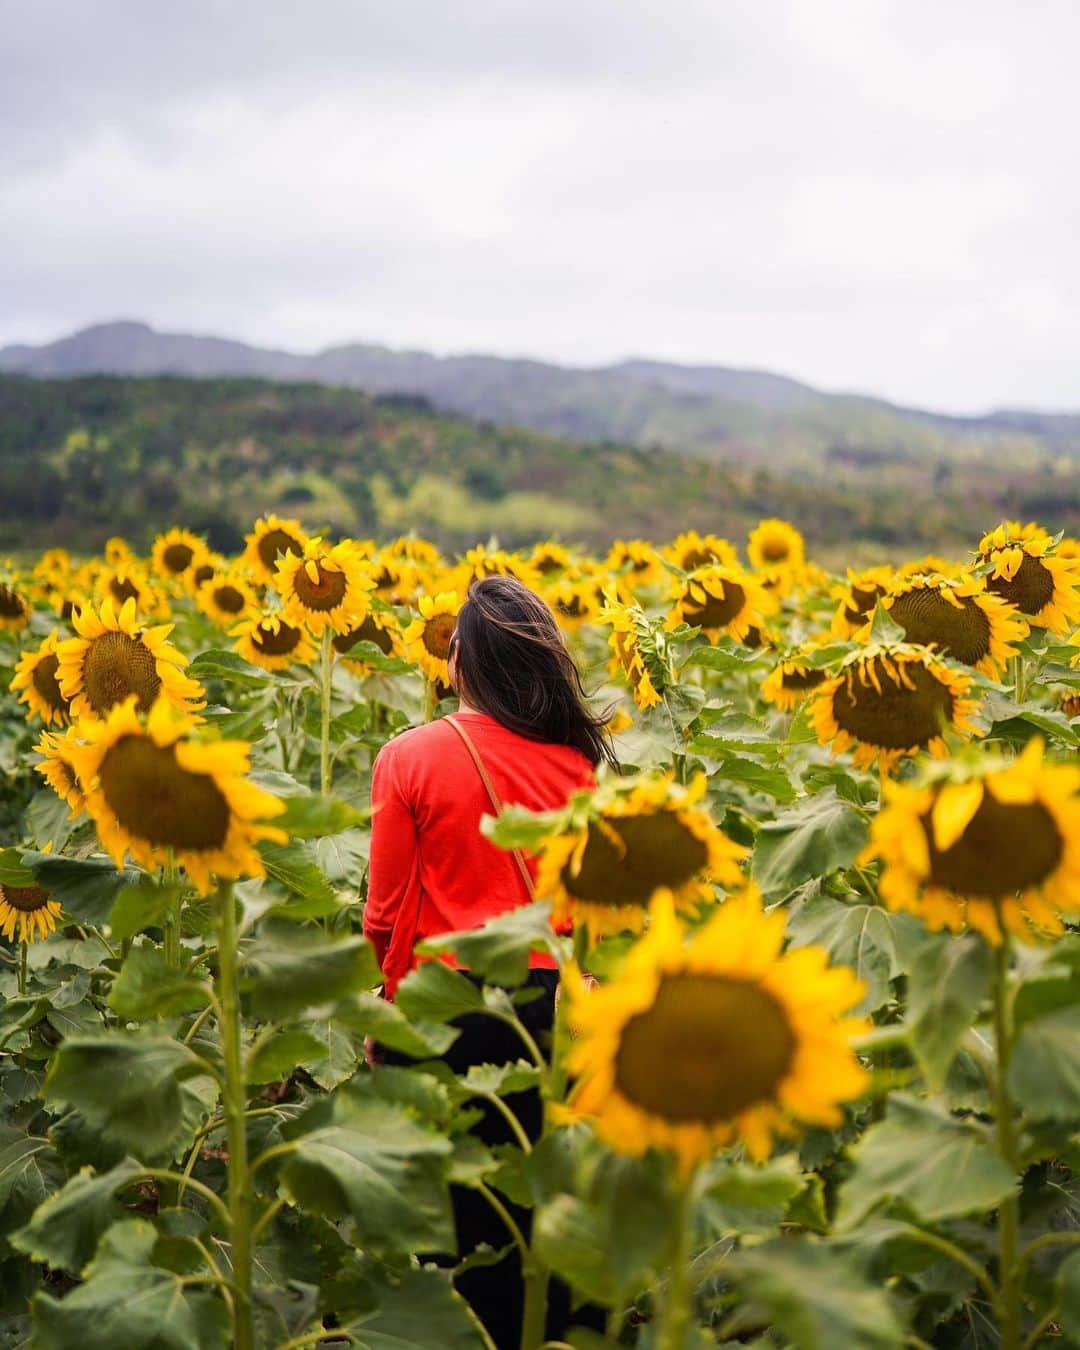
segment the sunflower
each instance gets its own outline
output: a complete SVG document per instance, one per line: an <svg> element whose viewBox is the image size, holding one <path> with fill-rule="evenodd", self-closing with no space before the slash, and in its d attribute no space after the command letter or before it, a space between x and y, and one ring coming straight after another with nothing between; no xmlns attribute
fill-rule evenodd
<svg viewBox="0 0 1080 1350"><path fill-rule="evenodd" d="M617 538L613 544L603 564L606 571L619 574L619 580L633 592L653 584L664 576L663 560L653 545L644 540L634 539L626 541Z"/></svg>
<svg viewBox="0 0 1080 1350"><path fill-rule="evenodd" d="M1051 535L1032 522L1024 526L1008 520L982 538L979 548L979 561L988 567L987 587L1016 607L1032 624L1062 635L1080 619L1080 560L1057 555Z"/></svg>
<svg viewBox="0 0 1080 1350"><path fill-rule="evenodd" d="M552 900L555 924L568 920L584 925L593 936L642 929L650 902L661 889L671 892L677 905L690 911L713 896L712 882L730 889L742 884L741 861L748 851L717 828L706 809L699 805L706 788L706 777L700 773L688 788L674 783L672 776L614 781L595 790L585 815L571 816L567 829L548 838L541 847L536 885L537 897Z"/></svg>
<svg viewBox="0 0 1080 1350"><path fill-rule="evenodd" d="M95 823L102 846L120 868L127 853L147 868L173 863L182 864L195 887L204 895L213 888L215 878L261 877L265 872L256 846L260 840L287 841L285 832L263 822L285 810L283 802L249 782L249 746L245 741L201 740L196 737L197 719L159 698L146 718L139 715L133 697L112 709L106 719L82 727L87 743L70 749L79 778L86 788L86 808Z"/></svg>
<svg viewBox="0 0 1080 1350"><path fill-rule="evenodd" d="M751 566L760 572L770 574L780 571L798 571L805 563L805 547L803 535L788 522L778 518L769 518L761 521L749 534L747 553Z"/></svg>
<svg viewBox="0 0 1080 1350"><path fill-rule="evenodd" d="M972 676L954 668L926 647L898 644L878 644L851 654L838 675L827 680L812 696L809 717L821 744L832 744L833 753L842 753L854 745L854 762L864 768L876 762L885 773L901 758L923 749L941 757L948 753L944 737L946 730L962 735L981 734L969 720L978 704L971 694Z"/></svg>
<svg viewBox="0 0 1080 1350"><path fill-rule="evenodd" d="M851 637L863 625L874 610L878 601L887 593L894 581L893 569L885 565L880 565L858 573L849 568L847 574L847 583L833 588L832 596L841 601L832 621L832 634L844 638Z"/></svg>
<svg viewBox="0 0 1080 1350"><path fill-rule="evenodd" d="M95 591L99 601L110 599L115 606L121 606L129 599L134 600L137 613L146 616L158 614L167 615L168 607L163 598L152 586L140 567L134 564L121 564L116 567L103 569L96 578Z"/></svg>
<svg viewBox="0 0 1080 1350"><path fill-rule="evenodd" d="M258 579L269 584L275 583L275 570L279 556L292 554L303 555L308 539L297 519L280 519L274 513L256 520L252 532L245 537L246 547L243 559Z"/></svg>
<svg viewBox="0 0 1080 1350"><path fill-rule="evenodd" d="M42 761L34 766L54 791L70 808L70 818L77 816L85 807L85 796L70 754L70 747L79 743L78 728L68 727L66 733L44 732L34 748L42 757Z"/></svg>
<svg viewBox="0 0 1080 1350"><path fill-rule="evenodd" d="M851 1049L852 1038L866 1033L869 1023L848 1015L864 996L864 986L847 966L829 966L825 949L810 946L782 953L785 923L782 909L765 914L756 888L749 887L721 904L712 918L687 942L670 897L662 893L652 905L649 934L633 947L611 983L590 989L573 966L564 975L571 1027L577 1034L570 1047L568 1068L578 1079L570 1101L571 1114L594 1119L597 1132L617 1152L638 1156L654 1146L674 1153L683 1179L718 1149L741 1140L752 1160L761 1162L772 1153L775 1135L791 1135L798 1123L834 1129L842 1123L841 1103L862 1095L870 1080Z"/></svg>
<svg viewBox="0 0 1080 1350"><path fill-rule="evenodd" d="M699 535L696 531L686 531L661 550L663 557L687 573L713 563L729 566L738 566L737 550L729 541L714 534Z"/></svg>
<svg viewBox="0 0 1080 1350"><path fill-rule="evenodd" d="M419 615L402 634L408 658L416 662L428 679L449 685L448 659L450 639L456 626L456 618L461 608L457 591L448 591L432 596L422 596L418 603Z"/></svg>
<svg viewBox="0 0 1080 1350"><path fill-rule="evenodd" d="M821 685L829 678L828 670L807 663L805 658L814 650L814 644L807 644L780 660L763 682L760 691L763 699L782 711L793 711Z"/></svg>
<svg viewBox="0 0 1080 1350"><path fill-rule="evenodd" d="M410 560L392 555L386 550L381 550L373 557L370 566L375 595L386 604L407 604L414 598L419 584L420 569Z"/></svg>
<svg viewBox="0 0 1080 1350"><path fill-rule="evenodd" d="M459 579L455 588L466 594L473 581L496 575L513 576L534 591L541 588L541 575L538 569L518 554L499 549L489 551L484 545L479 545L467 551L458 567Z"/></svg>
<svg viewBox="0 0 1080 1350"><path fill-rule="evenodd" d="M680 582L668 626L673 628L684 622L700 629L713 645L724 632L737 641L744 641L752 628L763 629L765 616L777 610L776 600L766 591L757 577L738 566L715 563L701 567L687 576Z"/></svg>
<svg viewBox="0 0 1080 1350"><path fill-rule="evenodd" d="M320 541L313 540L306 545L302 556L290 551L278 561L274 584L282 599L282 614L285 621L298 626L304 623L315 636L321 636L326 628L343 633L364 619L370 607L369 593L373 588L373 582L363 562L349 542L343 542L328 548Z"/></svg>
<svg viewBox="0 0 1080 1350"><path fill-rule="evenodd" d="M29 620L31 607L26 597L10 579L0 582L0 630L17 631L25 627Z"/></svg>
<svg viewBox="0 0 1080 1350"><path fill-rule="evenodd" d="M191 595L197 596L200 587L213 578L230 569L227 561L219 554L207 551L201 560L193 565L185 575L185 580Z"/></svg>
<svg viewBox="0 0 1080 1350"><path fill-rule="evenodd" d="M0 883L0 933L9 940L27 943L46 938L56 930L58 920L61 914L61 905L50 898L47 892L37 885L17 886Z"/></svg>
<svg viewBox="0 0 1080 1350"><path fill-rule="evenodd" d="M151 564L154 572L166 580L176 580L181 578L206 557L208 551L205 542L189 530L174 527L154 540L151 552Z"/></svg>
<svg viewBox="0 0 1080 1350"><path fill-rule="evenodd" d="M134 599L129 599L117 610L107 598L97 612L88 606L75 613L72 621L78 636L58 643L59 666L57 676L62 694L70 700L72 718L99 717L134 694L141 710L148 710L161 695L178 706L201 707L205 702L201 685L181 672L188 659L166 640L174 625L168 624L139 628Z"/></svg>
<svg viewBox="0 0 1080 1350"><path fill-rule="evenodd" d="M411 535L399 537L389 543L381 552L396 559L405 559L424 566L435 567L441 562L442 558L438 547L433 543L420 537Z"/></svg>
<svg viewBox="0 0 1080 1350"><path fill-rule="evenodd" d="M106 541L103 551L103 556L107 564L113 567L132 563L135 556L128 542L121 536L112 536Z"/></svg>
<svg viewBox="0 0 1080 1350"><path fill-rule="evenodd" d="M561 573L564 573L573 566L573 559L569 551L561 544L549 540L537 544L527 560L528 564L539 574L542 580L546 581Z"/></svg>
<svg viewBox="0 0 1080 1350"><path fill-rule="evenodd" d="M350 648L361 641L370 642L377 646L384 656L400 656L402 652L402 641L400 627L392 609L373 610L360 623L347 631L336 635L332 641L333 648L339 655L348 652ZM346 663L356 674L363 675L371 674L371 666L361 657L346 659Z"/></svg>
<svg viewBox="0 0 1080 1350"><path fill-rule="evenodd" d="M35 650L24 653L16 665L10 688L19 691L19 701L26 704L30 715L37 715L48 726L55 722L61 726L70 719L70 703L61 690L57 676L59 661L57 650L60 639L59 631L53 630Z"/></svg>
<svg viewBox="0 0 1080 1350"><path fill-rule="evenodd" d="M544 596L561 628L568 632L576 632L584 625L594 623L601 612L603 602L602 579L578 573L573 569L545 588Z"/></svg>
<svg viewBox="0 0 1080 1350"><path fill-rule="evenodd" d="M286 623L279 613L261 612L248 617L230 631L230 636L237 638L235 649L244 659L268 671L281 671L294 664L309 665L317 654L305 626Z"/></svg>
<svg viewBox="0 0 1080 1350"><path fill-rule="evenodd" d="M254 588L249 579L238 570L223 569L215 572L198 586L195 594L198 609L209 618L223 628L236 623L239 617L257 608L258 602Z"/></svg>
<svg viewBox="0 0 1080 1350"><path fill-rule="evenodd" d="M72 563L70 553L62 547L49 548L40 556L33 569L34 577L51 585L55 585L70 574L72 569Z"/></svg>
<svg viewBox="0 0 1080 1350"><path fill-rule="evenodd" d="M934 647L938 653L978 670L992 679L1000 679L1006 662L1017 653L1010 644L1021 641L1028 635L1029 627L1008 601L987 590L984 580L970 574L957 578L938 574L910 576L897 582L882 599L882 604L904 631L906 642ZM868 627L859 633L860 638L868 638Z"/></svg>
<svg viewBox="0 0 1080 1350"><path fill-rule="evenodd" d="M999 920L1019 938L1062 933L1061 913L1075 917L1080 905L1080 767L1045 763L1041 739L1035 737L1011 764L992 757L977 765L949 765L925 786L886 784L885 805L871 826L871 840L863 857L881 860L880 892L890 908L918 914L932 929L958 932L967 925L995 944L1003 940Z"/></svg>
<svg viewBox="0 0 1080 1350"><path fill-rule="evenodd" d="M613 654L609 664L609 671L614 677L622 676L629 685L636 704L642 711L657 705L662 701L662 693L670 678L665 661L658 648L656 638L641 607L635 603L623 603L612 589L604 591L605 604L598 617L613 628L608 641Z"/></svg>

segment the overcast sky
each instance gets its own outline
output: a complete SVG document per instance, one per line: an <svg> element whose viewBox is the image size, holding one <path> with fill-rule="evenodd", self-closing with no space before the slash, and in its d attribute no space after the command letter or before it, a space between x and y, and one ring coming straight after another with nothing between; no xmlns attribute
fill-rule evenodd
<svg viewBox="0 0 1080 1350"><path fill-rule="evenodd" d="M593 365L632 355L768 368L816 383L959 412L1022 404L1080 410L1080 7L1075 0L267 0L43 0L0 3L0 342L47 341L94 321L121 317L304 351L352 339L450 352L487 351Z"/></svg>

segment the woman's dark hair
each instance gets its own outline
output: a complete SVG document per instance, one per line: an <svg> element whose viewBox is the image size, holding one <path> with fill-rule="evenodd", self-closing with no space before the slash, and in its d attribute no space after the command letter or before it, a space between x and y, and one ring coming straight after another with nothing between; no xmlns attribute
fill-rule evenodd
<svg viewBox="0 0 1080 1350"><path fill-rule="evenodd" d="M619 768L610 737L603 728L607 717L590 711L578 669L551 612L543 600L514 577L498 575L473 582L456 622L457 679L470 704L510 729L530 739L571 746L581 751L594 766L602 761Z"/></svg>

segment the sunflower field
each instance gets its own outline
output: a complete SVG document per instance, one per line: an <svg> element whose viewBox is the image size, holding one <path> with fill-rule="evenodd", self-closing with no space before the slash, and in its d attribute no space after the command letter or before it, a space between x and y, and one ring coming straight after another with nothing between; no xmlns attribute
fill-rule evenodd
<svg viewBox="0 0 1080 1350"><path fill-rule="evenodd" d="M56 548L0 571L0 1345L118 1350L500 1349L465 1298L468 1271L514 1261L525 1289L521 1350L743 1346L805 1350L1080 1346L1080 541L1014 521L992 528L962 560L926 557L830 576L809 559L793 525L765 519L741 547L714 535L616 542L603 559L550 541L516 554L483 544L451 559L422 538L335 541L273 516L256 521L241 555L222 558L182 527L160 535L146 558L115 537L90 560ZM399 731L454 710L445 658L456 615L473 579L512 573L548 600L612 733L622 771L543 816L510 807L483 826L496 844L538 857L537 900L466 934L439 936L388 1003L363 923L373 757ZM444 1060L463 1014L488 1015L513 1032L518 1058L454 1074ZM530 951L551 953L563 973L551 1045L529 1033L525 984ZM501 1220L505 1244L456 1251L450 1186L470 1191ZM546 1314L556 1285L595 1316L549 1340ZM544 1101L540 1139L515 1126L514 1097L529 1090ZM511 1142L489 1147L472 1129L483 1110L507 1120ZM408 1062L369 1067L373 1040Z"/></svg>

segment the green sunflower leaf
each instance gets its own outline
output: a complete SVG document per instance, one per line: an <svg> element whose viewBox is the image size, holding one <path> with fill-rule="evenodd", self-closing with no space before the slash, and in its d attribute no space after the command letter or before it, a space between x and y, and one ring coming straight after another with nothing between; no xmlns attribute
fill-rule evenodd
<svg viewBox="0 0 1080 1350"><path fill-rule="evenodd" d="M964 1034L972 1024L989 992L993 971L993 960L989 947L980 937L973 935L958 937L947 934L929 934L919 946L911 958L908 979L908 1018L909 1042L932 1090L940 1091Z"/></svg>
<svg viewBox="0 0 1080 1350"><path fill-rule="evenodd" d="M250 992L253 1011L260 1015L281 1022L308 1008L334 1003L356 992L372 988L382 980L371 944L359 935L335 939L289 925L281 925L264 931L258 939L244 950L241 966L242 986Z"/></svg>
<svg viewBox="0 0 1080 1350"><path fill-rule="evenodd" d="M864 817L830 787L759 826L752 866L753 876L764 893L774 895L788 892L808 880L824 877L853 863L868 839L868 828Z"/></svg>
<svg viewBox="0 0 1080 1350"><path fill-rule="evenodd" d="M28 1255L33 1260L54 1268L78 1274L92 1257L100 1237L125 1212L116 1194L141 1170L133 1159L126 1159L103 1174L94 1175L89 1169L83 1169L37 1208L26 1225L11 1235L12 1246Z"/></svg>
<svg viewBox="0 0 1080 1350"><path fill-rule="evenodd" d="M187 975L170 966L160 948L150 945L132 947L111 987L108 1000L109 1006L124 1020L141 1021L156 1017L171 1017L181 1013L203 1009L209 1001L211 991L209 982Z"/></svg>
<svg viewBox="0 0 1080 1350"><path fill-rule="evenodd" d="M1080 1121L1080 1005L1075 1003L1026 1022L1013 1048L1008 1071L1009 1090L1026 1115L1033 1120Z"/></svg>

